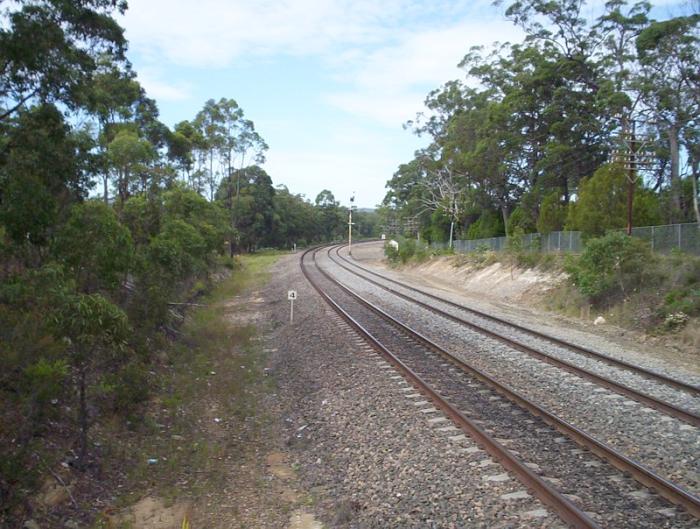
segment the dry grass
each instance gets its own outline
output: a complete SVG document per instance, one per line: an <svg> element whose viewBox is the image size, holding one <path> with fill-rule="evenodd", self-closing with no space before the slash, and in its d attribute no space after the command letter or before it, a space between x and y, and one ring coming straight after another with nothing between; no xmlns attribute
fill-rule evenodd
<svg viewBox="0 0 700 529"><path fill-rule="evenodd" d="M231 276L222 281L213 292L200 302L204 306L189 313L182 328L183 338L163 354L159 385L142 422L133 426L136 431L128 436L121 435L117 424L111 432L104 430L104 437L112 461L128 469L115 505L125 517L126 508L147 495L162 498L167 506L182 502L193 502L224 485L228 476L226 462L239 456L265 418L264 410L257 409L261 394L271 389L271 379L264 374L265 358L255 325L234 323L229 312L252 310L245 302L245 296L237 302L231 300L243 292L264 284L269 278L268 268L276 261L277 255L266 254L243 257ZM124 524L112 516L101 516L94 527L108 527Z"/></svg>

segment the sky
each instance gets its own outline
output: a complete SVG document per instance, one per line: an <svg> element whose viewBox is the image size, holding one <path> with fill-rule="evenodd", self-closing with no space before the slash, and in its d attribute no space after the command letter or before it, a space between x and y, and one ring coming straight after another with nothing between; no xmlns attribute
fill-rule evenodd
<svg viewBox="0 0 700 529"><path fill-rule="evenodd" d="M426 94L447 81L465 76L456 66L471 46L500 41L520 41L520 32L489 1L347 0L187 0L130 0L127 14L120 19L130 44L128 55L148 95L158 101L162 121L171 127L179 121L193 118L207 99L234 98L269 146L264 167L276 185L282 184L312 200L324 189L330 189L341 203L347 205L354 192L359 207L373 207L383 200L386 184L401 163L411 161L414 151L428 142L402 127L422 109Z"/></svg>
<svg viewBox="0 0 700 529"><path fill-rule="evenodd" d="M324 189L329 189L344 206L354 193L358 207L372 207L382 202L386 184L401 163L411 161L414 151L428 143L402 126L422 110L426 94L448 81L465 77L457 65L471 46L523 40L521 31L504 18L504 7L494 7L490 0L164 0L129 0L129 11L119 19L130 43L128 55L148 95L158 101L162 121L171 127L179 121L192 119L208 99L235 99L269 146L264 167L276 185L282 184L312 200Z"/></svg>

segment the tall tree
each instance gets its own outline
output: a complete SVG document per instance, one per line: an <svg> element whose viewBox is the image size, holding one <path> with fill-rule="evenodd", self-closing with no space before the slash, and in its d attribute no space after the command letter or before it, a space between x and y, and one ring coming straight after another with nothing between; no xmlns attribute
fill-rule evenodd
<svg viewBox="0 0 700 529"><path fill-rule="evenodd" d="M679 17L661 22L653 22L639 34L636 40L636 46L642 68L638 84L649 113L666 135L670 153L670 182L674 221L678 219L681 211L680 155L681 141L686 129L696 127L700 118L700 39L698 31L700 27L700 14L686 17Z"/></svg>
<svg viewBox="0 0 700 529"><path fill-rule="evenodd" d="M32 101L51 102L60 102L75 110L81 103L81 89L97 67L97 59L101 53L108 53L116 60L123 60L126 44L122 29L112 17L113 12L123 13L126 8L126 0L78 0L69 2L46 0L17 0L6 7L5 19L0 29L0 55L2 66L0 78L0 121L6 120L22 107Z"/></svg>

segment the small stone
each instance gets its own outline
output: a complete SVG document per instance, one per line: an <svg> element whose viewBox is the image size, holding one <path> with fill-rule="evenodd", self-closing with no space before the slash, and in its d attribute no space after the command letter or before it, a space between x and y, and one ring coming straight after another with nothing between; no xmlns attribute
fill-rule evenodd
<svg viewBox="0 0 700 529"><path fill-rule="evenodd" d="M520 490L522 491L518 491L501 495L500 498L504 500L510 500L525 499L530 498L530 494L526 491L524 490Z"/></svg>
<svg viewBox="0 0 700 529"><path fill-rule="evenodd" d="M510 477L508 473L503 473L501 474L488 476L484 476L482 479L485 481L490 482L502 482L506 481L510 479Z"/></svg>
<svg viewBox="0 0 700 529"><path fill-rule="evenodd" d="M540 518L545 517L549 515L548 511L546 509L540 508L523 513L523 517L528 518Z"/></svg>
<svg viewBox="0 0 700 529"><path fill-rule="evenodd" d="M458 428L453 425L449 425L451 426L448 426L437 428L437 431L444 432L458 431Z"/></svg>
<svg viewBox="0 0 700 529"><path fill-rule="evenodd" d="M594 325L602 325L606 323L605 317L599 316L593 321Z"/></svg>
<svg viewBox="0 0 700 529"><path fill-rule="evenodd" d="M651 497L652 496L647 490L641 489L639 490L638 490L628 494L628 496L632 497L639 500L647 499Z"/></svg>

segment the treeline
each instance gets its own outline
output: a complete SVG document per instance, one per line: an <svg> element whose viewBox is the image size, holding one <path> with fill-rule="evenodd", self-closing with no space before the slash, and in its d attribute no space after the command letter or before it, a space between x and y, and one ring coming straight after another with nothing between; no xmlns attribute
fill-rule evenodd
<svg viewBox="0 0 700 529"><path fill-rule="evenodd" d="M0 403L0 525L19 523L38 480L62 461L77 471L96 470L99 451L89 442L89 428L104 416L128 418L134 424L152 383L152 358L167 335L177 335L176 323L182 319L182 306L206 289L219 269L235 267L231 253L268 247L288 248L343 236L347 228L347 209L341 208L330 191L323 190L313 203L283 187L274 188L270 176L260 167L267 145L233 99L209 100L194 118L170 128L159 121L157 103L147 96L125 56L126 40L113 15L124 11L126 3L118 0L80 0L69 2L19 0L3 8L0 43L3 68L0 74ZM376 229L376 216L365 215L358 228L367 237Z"/></svg>
<svg viewBox="0 0 700 529"><path fill-rule="evenodd" d="M598 18L589 22L582 16L588 9L581 0L523 0L510 3L505 15L527 34L523 44L496 44L491 48L473 47L460 63L468 78L452 81L427 95L426 104L430 113L409 124L417 134L429 137L431 143L398 169L389 183L382 210L386 223L404 227L417 222L422 235L429 240L446 240L451 236L470 239L569 229L595 234L626 225L628 183L633 181L633 223L639 225L698 221L698 179L700 175L700 44L700 13L659 21L650 18L651 3L608 0Z"/></svg>

